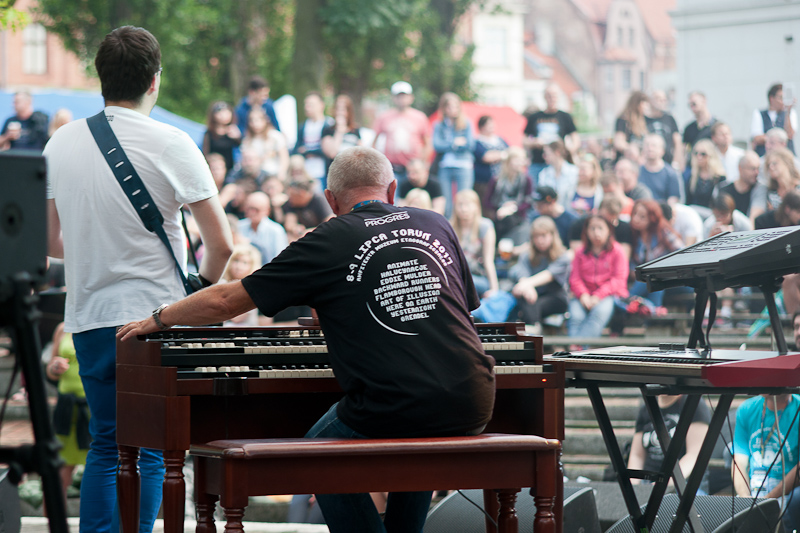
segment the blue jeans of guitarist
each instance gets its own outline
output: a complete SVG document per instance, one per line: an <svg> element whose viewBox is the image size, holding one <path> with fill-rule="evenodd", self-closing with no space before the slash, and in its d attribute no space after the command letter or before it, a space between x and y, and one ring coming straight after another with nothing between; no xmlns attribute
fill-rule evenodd
<svg viewBox="0 0 800 533"><path fill-rule="evenodd" d="M108 327L73 334L73 340L80 369L80 374L91 414L89 430L93 439L88 455L81 487L80 510L80 533L119 532L119 517L116 487L116 473L118 462L118 451L116 439L116 374L115 327ZM161 502L164 473L163 459L160 451L141 449L139 464L141 479L141 504L139 533L151 532Z"/></svg>

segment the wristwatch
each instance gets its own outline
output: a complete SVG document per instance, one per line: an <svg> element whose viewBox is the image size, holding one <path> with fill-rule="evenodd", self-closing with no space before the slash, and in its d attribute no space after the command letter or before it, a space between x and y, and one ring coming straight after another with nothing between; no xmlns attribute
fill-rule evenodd
<svg viewBox="0 0 800 533"><path fill-rule="evenodd" d="M168 326L163 323L160 318L161 312L168 307L168 304L164 303L166 304L162 304L152 312L153 320L154 318L155 323L159 329L163 331L168 329L172 326Z"/></svg>

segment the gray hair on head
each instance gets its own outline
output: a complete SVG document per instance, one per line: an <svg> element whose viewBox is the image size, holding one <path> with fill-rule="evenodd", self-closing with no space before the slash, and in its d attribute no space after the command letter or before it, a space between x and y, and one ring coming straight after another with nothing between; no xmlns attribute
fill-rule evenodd
<svg viewBox="0 0 800 533"><path fill-rule="evenodd" d="M385 189L394 180L394 176L391 164L384 154L372 148L360 146L356 146L344 150L337 155L330 166L327 179L327 187L335 196L339 197L354 189Z"/></svg>

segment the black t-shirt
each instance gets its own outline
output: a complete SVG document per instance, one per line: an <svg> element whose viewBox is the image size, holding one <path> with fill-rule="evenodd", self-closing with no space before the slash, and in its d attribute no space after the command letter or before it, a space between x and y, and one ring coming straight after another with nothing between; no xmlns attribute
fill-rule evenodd
<svg viewBox="0 0 800 533"><path fill-rule="evenodd" d="M641 144L643 140L643 136L634 134L630 127L629 123L625 118L620 117L616 120L615 127L615 132L621 132L625 134L626 141L631 142L636 142Z"/></svg>
<svg viewBox="0 0 800 533"><path fill-rule="evenodd" d="M360 142L360 128L355 128L344 133L340 146L339 151L343 150L350 147L358 146ZM323 127L321 134L321 138L329 136L333 137L336 132L336 125L334 121L332 121ZM325 156L326 166L326 172L333 160Z"/></svg>
<svg viewBox="0 0 800 533"><path fill-rule="evenodd" d="M227 135L217 135L207 130L204 136L204 144L207 145L208 153L217 153L224 157L226 165L226 169L229 173L234 167L234 148L238 147L241 143L241 138L234 139Z"/></svg>
<svg viewBox="0 0 800 533"><path fill-rule="evenodd" d="M683 135L683 142L691 147L693 147L696 142L702 139L711 139L711 127L718 121L712 117L708 124L702 128L698 128L697 121L694 121L685 128ZM687 160L690 158L691 154L687 152Z"/></svg>
<svg viewBox="0 0 800 533"><path fill-rule="evenodd" d="M645 452L644 470L653 471L659 471L664 458L662 450L646 407L642 405L637 416L635 432L643 432L642 441ZM669 406L660 410L667 430L672 437L680 417L681 411L687 400L685 395ZM692 422L701 422L707 424L711 421L711 413L707 403L701 400L695 412ZM686 454L685 443L680 452L680 458Z"/></svg>
<svg viewBox="0 0 800 533"><path fill-rule="evenodd" d="M632 245L633 242L632 231L629 223L618 219L616 227L614 225L615 240L622 244ZM582 217L575 221L570 228L570 235L569 233L570 242L581 240L582 232L586 217Z"/></svg>
<svg viewBox="0 0 800 533"><path fill-rule="evenodd" d="M539 137L543 137L548 143L559 138L563 140L566 136L576 131L572 117L568 113L559 110L554 113L548 113L541 111L535 113L529 117L524 132L525 136ZM543 156L543 149L533 149L531 152L531 162L542 164L545 162Z"/></svg>
<svg viewBox="0 0 800 533"><path fill-rule="evenodd" d="M429 177L429 178L426 184L422 189L426 191L432 199L443 196L443 191L440 183L435 179ZM400 198L405 198L412 189L417 188L407 180L406 180L398 186L398 194Z"/></svg>
<svg viewBox="0 0 800 533"><path fill-rule="evenodd" d="M34 111L31 116L24 120L15 115L7 119L4 124L0 134L4 135L7 133L9 123L16 122L20 124L20 135L18 139L10 141L10 149L25 149L42 151L48 140L48 119L47 115L39 111Z"/></svg>
<svg viewBox="0 0 800 533"><path fill-rule="evenodd" d="M697 179L694 190L690 190L687 182L686 193L686 205L697 205L706 207L710 207L710 203L714 194L714 191L718 184L725 181L725 176L716 176L711 179Z"/></svg>
<svg viewBox="0 0 800 533"><path fill-rule="evenodd" d="M457 236L445 218L431 211L373 203L328 221L290 245L271 262L241 282L262 313L270 317L287 306L308 305L316 309L327 342L330 364L346 396L339 402L338 415L351 429L370 437L406 437L462 434L486 424L492 415L494 395L493 359L485 354L469 312L480 304Z"/></svg>
<svg viewBox="0 0 800 533"><path fill-rule="evenodd" d="M750 211L750 208L753 186L746 193L739 193L736 188L734 183L726 185L720 189L720 194L724 193L730 195L735 203L735 208L742 213L747 215Z"/></svg>
<svg viewBox="0 0 800 533"><path fill-rule="evenodd" d="M307 205L300 207L294 207L287 201L282 208L285 214L292 213L296 215L298 223L309 229L319 225L332 214L330 207L327 202L322 196L315 194Z"/></svg>
<svg viewBox="0 0 800 533"><path fill-rule="evenodd" d="M665 140L665 152L664 159L667 164L671 164L673 160L674 147L673 138L673 134L679 131L677 124L673 116L665 112L662 116L654 118L649 117L645 117L648 132L660 135Z"/></svg>

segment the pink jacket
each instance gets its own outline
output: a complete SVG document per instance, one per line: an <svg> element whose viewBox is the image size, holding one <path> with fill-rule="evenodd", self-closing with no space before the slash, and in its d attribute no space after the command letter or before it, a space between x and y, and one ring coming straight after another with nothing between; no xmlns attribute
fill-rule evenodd
<svg viewBox="0 0 800 533"><path fill-rule="evenodd" d="M615 242L611 250L603 251L598 257L591 253L585 253L583 248L576 251L572 264L572 268L569 280L572 293L577 299L586 293L602 298L609 296L628 297L627 285L630 269L629 264L619 243Z"/></svg>

